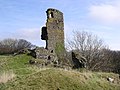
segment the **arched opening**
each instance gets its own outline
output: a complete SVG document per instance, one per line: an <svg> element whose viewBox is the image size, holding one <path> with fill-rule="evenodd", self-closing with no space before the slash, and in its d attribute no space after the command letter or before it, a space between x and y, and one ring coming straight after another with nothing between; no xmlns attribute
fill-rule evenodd
<svg viewBox="0 0 120 90"><path fill-rule="evenodd" d="M49 15L49 18L54 18L53 13L52 11Z"/></svg>

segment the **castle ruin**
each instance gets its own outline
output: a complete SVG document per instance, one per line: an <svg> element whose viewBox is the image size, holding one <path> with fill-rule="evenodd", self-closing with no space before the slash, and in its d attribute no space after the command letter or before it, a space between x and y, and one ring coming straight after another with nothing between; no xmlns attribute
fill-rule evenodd
<svg viewBox="0 0 120 90"><path fill-rule="evenodd" d="M45 12L47 13L47 18L46 27L42 27L42 32L41 39L46 41L46 49L50 50L54 50L54 52L57 45L58 44L62 44L64 47L64 26L63 17L63 13L55 9L49 9Z"/></svg>
<svg viewBox="0 0 120 90"><path fill-rule="evenodd" d="M47 14L47 19L46 26L42 27L41 32L41 39L44 40L45 40L46 44L45 48L41 47L37 48L36 51L36 58L41 59L54 60L58 60L59 57L63 57L61 56L64 55L64 49L65 51L64 46L64 28L63 13L60 11L55 9L49 8L49 10L48 8L46 12Z"/></svg>
<svg viewBox="0 0 120 90"><path fill-rule="evenodd" d="M60 11L55 9L49 8L48 10L47 8L46 14L47 12L47 16L46 25L41 28L41 39L45 41L46 43L45 49L44 47L37 47L35 50L35 57L40 61L46 61L41 64L57 65L58 66L67 64L66 65L70 64L69 65L71 66L72 64L72 68L81 68L86 67L86 58L82 57L81 55L77 54L78 53L74 51L67 56L69 56L69 58L64 56L68 55L66 54L65 55L64 39L64 26L63 13Z"/></svg>

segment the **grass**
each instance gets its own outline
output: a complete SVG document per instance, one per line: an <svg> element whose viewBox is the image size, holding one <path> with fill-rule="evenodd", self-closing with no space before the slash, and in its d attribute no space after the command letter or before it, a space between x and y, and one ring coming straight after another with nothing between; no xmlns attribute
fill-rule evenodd
<svg viewBox="0 0 120 90"><path fill-rule="evenodd" d="M13 72L11 73L15 74L15 77L13 78L8 79L5 83L1 83L0 86L0 90L120 90L120 81L117 74L111 73L97 72L83 71L81 72L73 70L67 70L56 68L39 68L35 66L27 64L30 58L32 57L25 55L19 55L14 57L10 56L0 56L0 69L3 71L8 71L12 70ZM114 78L115 81L112 83L106 80L107 76L108 77ZM7 74L9 73L6 73L7 78L8 77Z"/></svg>
<svg viewBox="0 0 120 90"><path fill-rule="evenodd" d="M35 70L37 71L33 73L25 76L21 78L17 78L13 80L12 81L7 83L6 86L5 90L36 90L119 90L120 86L120 83L111 83L107 81L106 77L104 77L105 73L99 75L99 73L87 72L83 72L71 71L67 71L62 69L50 68L43 68L43 70ZM109 76L114 75L114 77L118 77L117 76L116 74L112 74ZM107 73L106 74L107 76Z"/></svg>
<svg viewBox="0 0 120 90"><path fill-rule="evenodd" d="M4 55L0 56L0 73L7 71L11 71L11 70L17 75L22 75L31 73L32 72L28 69L29 65L28 63L29 61L32 57L28 56L24 54L22 55L18 55L14 57L12 56L2 56Z"/></svg>
<svg viewBox="0 0 120 90"><path fill-rule="evenodd" d="M14 78L15 76L15 74L11 71L7 72L3 72L0 76L0 83L5 83Z"/></svg>

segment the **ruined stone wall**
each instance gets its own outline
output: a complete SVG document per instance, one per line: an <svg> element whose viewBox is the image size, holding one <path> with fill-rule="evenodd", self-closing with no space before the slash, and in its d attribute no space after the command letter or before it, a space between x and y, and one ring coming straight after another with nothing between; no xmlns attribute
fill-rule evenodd
<svg viewBox="0 0 120 90"><path fill-rule="evenodd" d="M56 55L53 51L48 50L43 47L37 47L35 51L36 53L36 58L41 59L52 61L56 61L57 60L57 56Z"/></svg>
<svg viewBox="0 0 120 90"><path fill-rule="evenodd" d="M54 52L58 55L59 54L63 54L64 50L64 24L63 17L63 13L58 10L54 9L50 9L52 8L48 9L46 12L47 14L47 18L46 27L42 27L42 32L41 39L46 41L46 49L47 49Z"/></svg>
<svg viewBox="0 0 120 90"><path fill-rule="evenodd" d="M58 45L62 44L60 45L64 46L64 26L63 17L63 13L55 9L49 9L46 11L47 15L47 23L46 24L48 36L48 42L47 40L48 44L47 48L50 49L55 50L56 47L57 49L57 45Z"/></svg>
<svg viewBox="0 0 120 90"><path fill-rule="evenodd" d="M38 47L40 48L36 48L36 58L43 59L48 59L49 53L49 51L43 47Z"/></svg>

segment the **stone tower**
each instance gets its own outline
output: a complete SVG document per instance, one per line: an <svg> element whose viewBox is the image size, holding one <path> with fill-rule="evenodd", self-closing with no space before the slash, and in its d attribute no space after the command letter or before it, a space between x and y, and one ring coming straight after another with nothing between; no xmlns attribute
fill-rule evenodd
<svg viewBox="0 0 120 90"><path fill-rule="evenodd" d="M63 17L63 13L58 10L50 8L49 9L48 8L46 12L47 14L47 18L46 27L42 27L42 32L41 39L46 41L46 49L50 50L51 51L56 53L57 54L62 54L64 51L64 24Z"/></svg>

